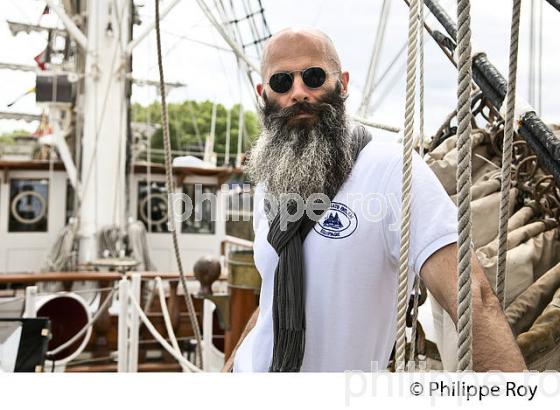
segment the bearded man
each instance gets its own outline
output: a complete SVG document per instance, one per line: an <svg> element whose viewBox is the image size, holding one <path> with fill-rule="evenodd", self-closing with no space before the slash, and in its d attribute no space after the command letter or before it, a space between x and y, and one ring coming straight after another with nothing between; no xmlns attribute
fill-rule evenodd
<svg viewBox="0 0 560 410"><path fill-rule="evenodd" d="M399 144L374 142L363 127L351 125L345 113L345 102L348 92L349 73L342 70L339 57L331 40L319 30L289 28L272 36L265 45L261 68L263 83L256 90L263 102L260 114L263 129L249 155L248 173L256 185L253 226L255 231L254 252L255 264L262 278L259 307L250 320L240 341L224 367L224 371L245 372L313 372L386 369L395 340L398 266L400 245L400 212L402 169L402 149ZM434 175L418 155L414 153L408 288L409 296L415 276L419 275L430 292L456 323L456 298L457 210ZM526 366L500 306L482 270L474 257L472 281L473 339L473 361L475 370L523 371ZM317 213L296 214L298 204L293 195L305 201L318 194L327 198L326 206ZM290 201L275 201L283 196L289 195Z"/></svg>

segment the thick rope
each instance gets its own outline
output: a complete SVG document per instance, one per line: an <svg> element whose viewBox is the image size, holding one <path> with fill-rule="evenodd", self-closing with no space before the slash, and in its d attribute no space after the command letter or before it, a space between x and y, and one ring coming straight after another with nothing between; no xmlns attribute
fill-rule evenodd
<svg viewBox="0 0 560 410"><path fill-rule="evenodd" d="M416 74L416 63L418 28L419 0L410 1L409 16L407 62L406 97L403 146L402 204L401 209L401 238L397 301L397 329L396 336L395 369L403 372L405 367L406 329L406 314L408 298L407 292L408 284L408 267L410 236L410 211L412 176L412 158L415 96Z"/></svg>
<svg viewBox="0 0 560 410"><path fill-rule="evenodd" d="M419 77L419 153L421 157L424 157L424 42L423 38L424 34L424 18L423 3L421 3L418 15L418 33L419 37L418 49L419 59L418 63ZM416 367L415 358L416 339L418 319L418 309L420 293L420 279L419 274L415 276L414 288L413 305L410 350L408 366L408 371L414 371Z"/></svg>
<svg viewBox="0 0 560 410"><path fill-rule="evenodd" d="M423 1L419 11L419 39L418 37L419 45L418 44L419 52L419 137L420 141L419 150L420 157L424 157L424 16Z"/></svg>
<svg viewBox="0 0 560 410"><path fill-rule="evenodd" d="M379 129L395 133L399 133L401 130L400 128L395 126L384 124L379 123L368 120L368 119L356 116L354 116L351 118L357 122L370 127Z"/></svg>
<svg viewBox="0 0 560 410"><path fill-rule="evenodd" d="M174 350L180 355L182 355L172 324L168 309L166 303L164 293L163 284L161 279L158 275L155 280L155 283L157 290L160 303L160 307L164 321L168 337ZM188 369L181 364L183 370Z"/></svg>
<svg viewBox="0 0 560 410"><path fill-rule="evenodd" d="M510 44L508 86L506 98L506 108L503 145L501 176L501 194L499 220L499 235L496 286L496 294L501 305L505 310L505 284L507 253L507 237L509 214L509 196L511 185L511 176L512 156L514 129L514 120L517 68L518 47L521 5L521 0L513 0Z"/></svg>
<svg viewBox="0 0 560 410"><path fill-rule="evenodd" d="M184 369L187 369L192 372L201 372L200 368L199 368L185 358L173 348L157 330L141 308L138 302L131 293L129 294L129 298L132 306L136 309L139 317L142 322L143 322L147 329L152 335L168 353L174 357Z"/></svg>
<svg viewBox="0 0 560 410"><path fill-rule="evenodd" d="M171 320L165 299L163 285L161 277L157 276L155 280L157 290L160 303L160 307L169 339L174 350L181 353L173 328Z"/></svg>
<svg viewBox="0 0 560 410"><path fill-rule="evenodd" d="M470 189L472 184L471 175L471 84L472 75L471 52L470 9L470 0L458 0L457 12L458 18L457 48L458 56L458 87L457 94L458 98L457 119L458 123L457 140L458 157L457 178L458 206L458 265L457 272L458 276L457 313L458 349L458 371L472 370L472 340L471 283L471 211L470 204L471 200Z"/></svg>
<svg viewBox="0 0 560 410"><path fill-rule="evenodd" d="M161 113L165 158L166 187L168 194L172 194L173 190L170 140L164 76L161 49L161 44L159 0L155 0L155 22L157 46L157 54L160 84L161 106ZM177 234L174 223L173 201L168 201L169 215L170 215L169 222L171 225L171 231L175 256L180 277L180 281L184 291L184 296L192 327L197 343L197 353L198 365L203 368L202 355L202 341L200 328L197 319L193 303L187 285L183 269L180 253Z"/></svg>

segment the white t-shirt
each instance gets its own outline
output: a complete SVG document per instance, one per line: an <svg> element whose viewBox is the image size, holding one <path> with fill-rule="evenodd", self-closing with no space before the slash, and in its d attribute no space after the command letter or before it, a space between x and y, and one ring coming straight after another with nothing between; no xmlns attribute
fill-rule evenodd
<svg viewBox="0 0 560 410"><path fill-rule="evenodd" d="M372 141L361 152L349 176L320 220L309 233L304 242L304 270L306 333L305 350L301 372L339 372L347 370L384 370L387 366L396 336L397 283L400 246L400 217L402 174L402 145ZM443 246L457 241L457 210L437 179L423 160L414 151L411 211L411 232L408 291L412 292L413 280L427 258ZM254 252L255 264L262 278L260 298L260 312L255 326L244 339L234 358L234 372L267 372L271 363L273 347L273 330L272 307L274 276L278 256L267 240L269 226L263 207L264 189L259 185L256 189L253 227L255 231Z"/></svg>

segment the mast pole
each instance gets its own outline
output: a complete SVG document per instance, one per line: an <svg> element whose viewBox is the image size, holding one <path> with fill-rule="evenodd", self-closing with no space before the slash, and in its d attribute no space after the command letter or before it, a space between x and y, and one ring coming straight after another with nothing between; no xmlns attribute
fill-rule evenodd
<svg viewBox="0 0 560 410"><path fill-rule="evenodd" d="M124 50L129 41L129 28L131 13L129 0L89 0L87 6L87 31L88 51L85 56L84 107L83 142L81 171L82 179L82 198L79 235L80 239L79 263L83 263L94 260L97 256L96 232L101 228L110 225L125 226L125 161L127 123L128 119L126 89L127 56Z"/></svg>

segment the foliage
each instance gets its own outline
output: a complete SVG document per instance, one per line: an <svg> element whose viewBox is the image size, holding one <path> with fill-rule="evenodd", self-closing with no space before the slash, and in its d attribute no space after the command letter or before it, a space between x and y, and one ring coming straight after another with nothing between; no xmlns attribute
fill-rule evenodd
<svg viewBox="0 0 560 410"><path fill-rule="evenodd" d="M0 145L7 145L15 143L15 138L23 136L29 136L30 132L26 130L20 129L16 130L13 130L13 131L0 134Z"/></svg>
<svg viewBox="0 0 560 410"><path fill-rule="evenodd" d="M204 150L204 143L211 130L211 122L213 102L209 101L200 102L187 100L181 103L174 103L168 104L170 136L172 149L177 150ZM156 124L161 124L161 106L159 102L155 102L147 106L143 106L137 103L132 104L132 121ZM214 151L220 154L225 152L227 116L227 110L221 103L216 106L216 119ZM254 112L244 111L244 127L242 151L246 151L259 132L257 118ZM230 154L233 159L237 150L238 138L239 104L235 104L231 109L230 144ZM151 138L151 149L163 149L163 133L160 126Z"/></svg>

